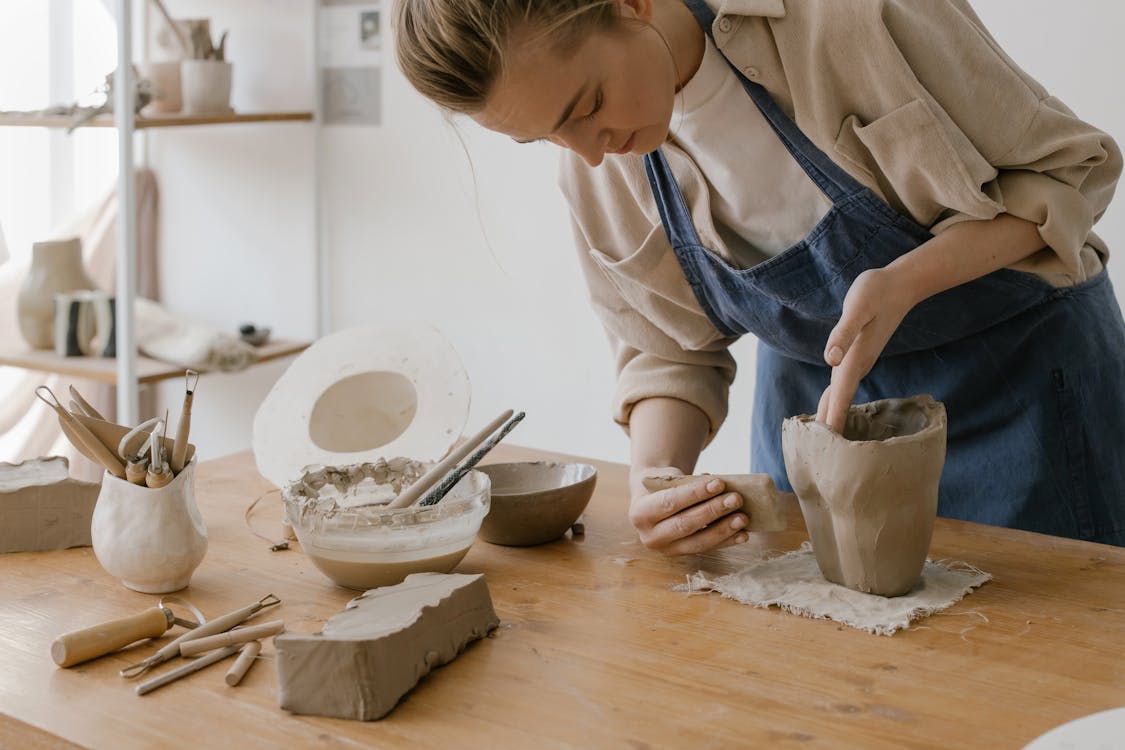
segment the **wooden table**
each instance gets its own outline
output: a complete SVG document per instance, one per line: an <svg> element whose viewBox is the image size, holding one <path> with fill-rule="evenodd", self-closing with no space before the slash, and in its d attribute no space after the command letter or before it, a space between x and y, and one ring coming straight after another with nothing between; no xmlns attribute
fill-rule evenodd
<svg viewBox="0 0 1125 750"><path fill-rule="evenodd" d="M49 659L49 645L57 634L152 607L158 598L129 591L100 569L91 549L0 555L0 747L31 748L233 747L305 748L670 748L793 747L808 748L1018 748L1050 728L1078 717L1125 704L1125 550L940 519L931 554L963 560L992 573L996 578L947 612L891 637L875 636L830 622L745 606L712 594L689 595L670 588L696 569L725 572L769 549L790 550L806 538L798 511L792 508L790 530L714 555L671 560L641 548L626 520L626 467L598 462L599 488L588 510L586 536L534 548L505 548L478 541L458 570L485 573L502 624L494 636L471 645L457 660L427 677L387 718L369 723L290 715L278 707L275 665L261 661L236 689L223 684L224 665L210 668L141 698L116 672L155 650L150 643L64 671ZM274 592L284 601L269 617L282 617L290 629L314 632L354 595L331 585L298 550L271 552L243 526L243 509L269 487L245 454L202 464L198 474L198 501L210 532L210 550L183 595L212 617ZM273 530L281 509L274 494L261 503L254 520ZM537 452L501 446L494 460L533 458Z"/></svg>

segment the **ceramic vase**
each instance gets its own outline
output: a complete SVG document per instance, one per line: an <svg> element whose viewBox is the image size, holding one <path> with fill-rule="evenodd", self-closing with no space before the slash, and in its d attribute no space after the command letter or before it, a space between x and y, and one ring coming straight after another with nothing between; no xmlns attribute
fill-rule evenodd
<svg viewBox="0 0 1125 750"><path fill-rule="evenodd" d="M82 247L79 239L73 238L65 240L42 242L33 244L32 261L30 270L18 294L17 312L20 334L33 349L51 349L54 345L55 293L95 289L95 285L86 272L82 263Z"/></svg>
<svg viewBox="0 0 1125 750"><path fill-rule="evenodd" d="M232 67L230 63L213 60L198 60L194 59L181 61L181 83L183 112L190 115L219 114L227 114L231 112L230 102L232 78Z"/></svg>
<svg viewBox="0 0 1125 750"><path fill-rule="evenodd" d="M850 407L844 434L838 434L808 415L789 418L783 424L783 453L788 477L797 495L820 570L827 580L864 592L890 597L906 594L919 582L929 548L937 509L938 487L946 450L946 415L944 406L927 395L906 399L888 399Z"/></svg>
<svg viewBox="0 0 1125 750"><path fill-rule="evenodd" d="M195 458L163 488L150 488L130 483L106 473L92 518L91 533L93 550L102 567L129 589L150 594L168 593L187 587L193 572L203 559L207 546L207 532L195 501L194 482L197 462Z"/></svg>
<svg viewBox="0 0 1125 750"><path fill-rule="evenodd" d="M181 61L171 61L169 62L144 62L137 65L139 76L149 81L152 100L142 111L142 115L150 117L156 115L177 113L182 109Z"/></svg>

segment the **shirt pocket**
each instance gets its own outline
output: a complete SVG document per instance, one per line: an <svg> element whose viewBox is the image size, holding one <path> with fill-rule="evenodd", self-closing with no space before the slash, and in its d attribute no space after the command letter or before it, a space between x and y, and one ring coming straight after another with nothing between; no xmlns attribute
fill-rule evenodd
<svg viewBox="0 0 1125 750"><path fill-rule="evenodd" d="M619 261L591 246L590 255L626 304L671 338L685 350L705 350L724 338L705 315L688 282L662 227L658 225L653 229L634 253Z"/></svg>
<svg viewBox="0 0 1125 750"><path fill-rule="evenodd" d="M982 191L982 187L996 178L997 170L961 135L959 147L955 145L953 136L939 120L925 101L915 99L865 125L855 114L845 118L834 145L835 151L869 175L896 209L907 212L917 223L930 228L948 209L980 219L992 218L1004 209Z"/></svg>

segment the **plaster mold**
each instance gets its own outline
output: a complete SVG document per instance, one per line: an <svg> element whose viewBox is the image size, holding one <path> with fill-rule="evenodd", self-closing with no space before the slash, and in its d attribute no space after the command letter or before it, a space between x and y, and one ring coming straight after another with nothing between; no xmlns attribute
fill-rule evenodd
<svg viewBox="0 0 1125 750"><path fill-rule="evenodd" d="M743 505L740 510L749 516L748 532L773 532L786 530L787 526L785 507L786 498L793 498L792 493L786 493L777 489L771 477L766 474L741 474L739 475L673 475L644 477L643 484L650 492L654 492L680 486L701 480L719 478L725 483L725 492L736 492L743 497Z"/></svg>
<svg viewBox="0 0 1125 750"><path fill-rule="evenodd" d="M69 478L67 458L57 456L31 460L16 464L0 463L0 553L48 551L91 545L91 521L100 488L98 484Z"/></svg>
<svg viewBox="0 0 1125 750"><path fill-rule="evenodd" d="M306 466L369 463L386 456L408 456L423 461L436 461L444 455L460 435L468 415L470 393L468 377L455 350L437 330L423 323L351 328L320 339L298 357L276 383L257 412L253 427L253 450L260 473L280 488L300 475Z"/></svg>
<svg viewBox="0 0 1125 750"><path fill-rule="evenodd" d="M944 406L926 394L907 399L887 399L850 407L844 434L837 434L808 414L790 418L783 423L783 451L788 476L797 494L819 568L827 580L860 591L885 596L905 595L918 583L929 548L937 509L938 486L945 458L947 421Z"/></svg>
<svg viewBox="0 0 1125 750"><path fill-rule="evenodd" d="M380 719L391 711L400 699L432 670L453 660L469 643L488 634L499 625L483 575L421 573L408 576L405 581L395 586L373 589L348 603L344 611L329 619L320 634L285 633L273 639L276 648L280 707L295 713L361 720Z"/></svg>

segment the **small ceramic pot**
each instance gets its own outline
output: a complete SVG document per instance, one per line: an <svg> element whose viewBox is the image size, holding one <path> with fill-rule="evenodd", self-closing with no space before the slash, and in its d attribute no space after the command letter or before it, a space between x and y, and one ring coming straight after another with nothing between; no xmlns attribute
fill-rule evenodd
<svg viewBox="0 0 1125 750"><path fill-rule="evenodd" d="M488 475L491 481L491 507L480 528L479 537L490 543L511 546L531 546L547 543L561 538L586 508L595 488L597 475L595 467L588 464L539 461L477 466L478 470Z"/></svg>
<svg viewBox="0 0 1125 750"><path fill-rule="evenodd" d="M888 399L850 407L844 434L838 434L809 415L788 418L783 424L783 452L788 477L797 495L820 570L827 580L856 590L888 597L906 594L918 583L929 549L937 508L939 483L946 451L946 415L944 406L927 395L906 399Z"/></svg>
<svg viewBox="0 0 1125 750"><path fill-rule="evenodd" d="M225 114L232 112L230 104L232 81L232 63L213 60L183 60L181 64L182 111L188 115Z"/></svg>
<svg viewBox="0 0 1125 750"><path fill-rule="evenodd" d="M194 478L197 462L195 458L164 488L151 488L135 485L106 473L93 515L91 529L93 550L99 562L108 573L120 579L124 586L139 592L155 594L177 591L187 586L193 572L203 559L207 546L207 532L195 501Z"/></svg>
<svg viewBox="0 0 1125 750"><path fill-rule="evenodd" d="M38 242L33 245L32 260L30 270L18 294L17 311L20 334L33 349L52 349L55 342L55 304L54 297L56 293L95 289L95 285L85 271L82 260L82 247L79 238L57 241Z"/></svg>

